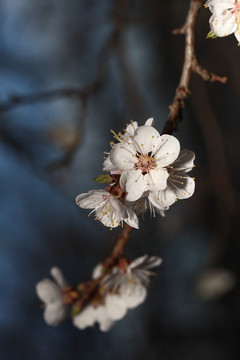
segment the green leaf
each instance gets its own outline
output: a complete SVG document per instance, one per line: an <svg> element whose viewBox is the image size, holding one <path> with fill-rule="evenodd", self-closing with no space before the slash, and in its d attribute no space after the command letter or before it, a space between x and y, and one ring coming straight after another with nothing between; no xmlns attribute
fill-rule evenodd
<svg viewBox="0 0 240 360"><path fill-rule="evenodd" d="M107 174L101 174L97 177L93 178L93 180L97 181L97 182L102 184L107 183L111 183L113 181L113 177L112 179L111 175Z"/></svg>
<svg viewBox="0 0 240 360"><path fill-rule="evenodd" d="M213 39L217 38L217 36L212 30L210 31L209 32L206 37L206 39L210 38Z"/></svg>

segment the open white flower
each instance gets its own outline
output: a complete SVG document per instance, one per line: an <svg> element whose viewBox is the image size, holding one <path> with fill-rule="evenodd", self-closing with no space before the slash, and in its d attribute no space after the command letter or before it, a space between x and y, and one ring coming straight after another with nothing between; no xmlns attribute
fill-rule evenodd
<svg viewBox="0 0 240 360"><path fill-rule="evenodd" d="M190 197L193 195L195 188L195 182L193 178L189 177L186 173L193 169L194 164L195 154L191 151L183 149L180 153L178 158L169 166L167 168L169 175L167 181L167 185L166 189L156 192L150 192L148 197L151 203L157 208L162 209L171 205L178 199L185 199Z"/></svg>
<svg viewBox="0 0 240 360"><path fill-rule="evenodd" d="M206 7L208 7L213 14L209 20L211 29L216 36L223 37L230 35L232 32L240 43L240 0L208 0L206 3Z"/></svg>
<svg viewBox="0 0 240 360"><path fill-rule="evenodd" d="M121 320L126 314L128 309L131 309L137 307L145 301L147 294L147 286L149 283L149 278L153 273L149 269L160 265L162 261L159 257L150 257L145 255L136 259L129 264L127 263L125 258L113 269L112 274L108 276L103 280L103 284L108 293L105 300L106 306L108 313L113 320Z"/></svg>
<svg viewBox="0 0 240 360"><path fill-rule="evenodd" d="M100 220L106 227L114 228L120 225L125 221L129 225L134 228L139 228L138 223L138 219L135 213L124 205L122 202L113 196L107 191L103 190L93 190L88 193L79 194L76 198L76 203L82 208L93 209L89 215L95 212L95 219Z"/></svg>
<svg viewBox="0 0 240 360"><path fill-rule="evenodd" d="M117 169L122 171L120 179L120 185L122 189L127 192L126 200L130 201L134 201L140 198L145 191L153 191L164 190L167 185L168 172L166 168L168 165L175 161L178 156L180 149L180 145L177 139L170 135L160 135L156 129L149 125L145 125L136 129L134 134L128 142L124 140L120 143L114 145L110 153L110 159L112 163Z"/></svg>
<svg viewBox="0 0 240 360"><path fill-rule="evenodd" d="M44 319L48 325L56 326L66 318L68 310L67 306L63 304L62 297L62 290L68 286L68 285L61 272L59 268L54 267L49 271L56 282L53 281L47 278L37 283L36 287L36 291L39 298L43 301L45 305L44 314Z"/></svg>
<svg viewBox="0 0 240 360"><path fill-rule="evenodd" d="M116 321L121 319L126 315L128 310L137 307L145 301L147 294L147 290L146 286L149 282L149 277L153 274L149 269L160 265L162 261L159 257L149 257L147 254L141 257L136 259L129 264L125 259L120 263L122 264L113 268L112 274L106 276L102 283L105 296L102 303L98 306L90 304L73 319L73 324L80 329L84 329L98 323L100 331L108 331ZM96 278L102 274L102 267L100 263L93 271L93 278Z"/></svg>
<svg viewBox="0 0 240 360"><path fill-rule="evenodd" d="M130 139L135 133L138 127L138 122L136 121L131 121L124 130L124 134L119 133L117 136L113 131L112 131L114 134L114 138L120 142L126 141L130 141ZM105 160L103 164L103 169L104 171L108 171L112 174L121 174L122 171L117 168L113 165L111 161L110 156L108 156ZM154 124L154 120L153 118L149 118L145 123L145 125L153 126ZM110 154L108 153L107 153L108 155Z"/></svg>

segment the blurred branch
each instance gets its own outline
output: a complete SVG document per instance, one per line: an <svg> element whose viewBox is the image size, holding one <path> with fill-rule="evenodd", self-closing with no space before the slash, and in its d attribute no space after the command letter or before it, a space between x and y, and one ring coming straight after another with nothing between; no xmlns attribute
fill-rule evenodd
<svg viewBox="0 0 240 360"><path fill-rule="evenodd" d="M70 98L82 101L84 105L88 97L98 91L101 86L101 82L98 78L96 80L82 89L72 88L68 88L56 89L38 93L34 94L25 95L21 95L15 94L11 96L8 101L0 103L0 112L8 111L20 106L38 103L39 102L44 102L48 101L57 100L60 98Z"/></svg>
<svg viewBox="0 0 240 360"><path fill-rule="evenodd" d="M189 85L192 73L195 73L201 76L203 80L212 82L217 81L222 83L226 83L227 79L226 77L221 77L207 70L200 65L196 57L195 50L195 30L196 22L200 9L204 2L204 0L191 0L189 10L187 16L186 21L182 28L174 30L173 34L185 34L185 57L180 80L178 87L177 87L175 95L171 104L169 107L170 111L168 118L163 130L163 133L167 134L171 134L177 130L178 126L182 119L182 111L185 106L185 102L190 94Z"/></svg>

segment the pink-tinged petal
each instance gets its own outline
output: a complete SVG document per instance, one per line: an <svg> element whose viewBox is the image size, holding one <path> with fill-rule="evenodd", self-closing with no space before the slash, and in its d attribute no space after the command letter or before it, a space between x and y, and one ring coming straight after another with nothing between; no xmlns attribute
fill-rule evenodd
<svg viewBox="0 0 240 360"><path fill-rule="evenodd" d="M141 284L137 285L129 285L128 290L121 294L121 297L122 299L125 303L127 308L134 308L138 306L144 302L146 298L147 294L147 290L146 287Z"/></svg>
<svg viewBox="0 0 240 360"><path fill-rule="evenodd" d="M93 209L98 207L105 201L107 197L110 197L110 193L104 190L91 190L93 191L89 191L89 193L85 193L81 194L76 197L76 204L82 208Z"/></svg>
<svg viewBox="0 0 240 360"><path fill-rule="evenodd" d="M143 176L141 170L131 170L125 175L127 176L126 180L125 189L127 193L126 200L129 201L133 201L138 200L146 189L144 174ZM123 173L121 176L122 177Z"/></svg>
<svg viewBox="0 0 240 360"><path fill-rule="evenodd" d="M127 311L127 307L125 302L120 295L112 295L108 294L105 299L106 307L109 317L113 320L119 320L123 318L126 315Z"/></svg>
<svg viewBox="0 0 240 360"><path fill-rule="evenodd" d="M146 120L148 121L145 122L145 125L152 126L154 126L155 120L154 122L154 118L150 118Z"/></svg>
<svg viewBox="0 0 240 360"><path fill-rule="evenodd" d="M134 164L137 162L136 153L136 149L131 145L127 143L121 143L114 145L110 153L110 159L113 164L117 169L122 171L126 170L130 170L134 168Z"/></svg>
<svg viewBox="0 0 240 360"><path fill-rule="evenodd" d="M62 302L58 301L59 302L52 303L47 305L44 311L44 312L43 316L45 321L48 325L55 326L59 325L67 316L68 310L67 306L62 304Z"/></svg>
<svg viewBox="0 0 240 360"><path fill-rule="evenodd" d="M176 200L176 196L174 192L167 187L166 189L161 191L155 192L150 192L149 195L149 201L157 208L161 210L173 204Z"/></svg>
<svg viewBox="0 0 240 360"><path fill-rule="evenodd" d="M36 292L38 296L43 302L47 304L49 303L53 303L61 299L61 291L59 287L55 282L51 280L46 278L39 282L36 286Z"/></svg>
<svg viewBox="0 0 240 360"><path fill-rule="evenodd" d="M133 144L138 152L139 152L143 154L147 154L150 152L154 153L155 151L158 147L160 143L160 135L158 131L153 127L151 126L145 125L140 127L136 130L135 134L132 139Z"/></svg>
<svg viewBox="0 0 240 360"><path fill-rule="evenodd" d="M127 224L133 228L138 229L139 229L139 221L137 216L132 210L128 209L127 208L128 216L125 220L124 218L124 220Z"/></svg>
<svg viewBox="0 0 240 360"><path fill-rule="evenodd" d="M176 173L174 177L169 178L169 188L174 192L177 199L185 199L190 197L193 195L195 188L195 183L194 179L184 174L179 172L178 175Z"/></svg>
<svg viewBox="0 0 240 360"><path fill-rule="evenodd" d="M178 140L173 136L169 135L162 135L160 141L161 143L158 148L155 154L155 157L158 167L164 167L169 165L175 161L179 154L180 150L180 144Z"/></svg>
<svg viewBox="0 0 240 360"><path fill-rule="evenodd" d="M106 306L101 305L103 306L99 306L96 308L95 317L96 315L96 320L99 324L99 326L100 330L104 332L109 331L114 324L114 321L110 318L106 308Z"/></svg>
<svg viewBox="0 0 240 360"><path fill-rule="evenodd" d="M144 175L144 178L146 186L145 189L149 191L156 191L165 189L167 186L167 180L169 176L168 172L166 168L154 168L156 169L152 169L148 174Z"/></svg>
<svg viewBox="0 0 240 360"><path fill-rule="evenodd" d="M238 27L236 22L235 15L230 12L225 13L227 14L221 15L212 15L209 21L211 30L219 37L224 37L229 35L237 31Z"/></svg>
<svg viewBox="0 0 240 360"><path fill-rule="evenodd" d="M50 271L50 273L54 279L61 289L67 288L68 284L63 275L61 271L58 267L52 267Z"/></svg>
<svg viewBox="0 0 240 360"><path fill-rule="evenodd" d="M194 166L195 154L194 152L184 149L185 150L180 151L179 157L175 160L175 162L171 164L170 168L173 168L173 171L180 171L189 172L193 167Z"/></svg>
<svg viewBox="0 0 240 360"><path fill-rule="evenodd" d="M73 319L73 323L77 328L82 329L80 330L87 328L85 327L93 326L95 322L96 318L95 312L96 314L96 309L92 306L89 305L81 311L79 315L75 316Z"/></svg>

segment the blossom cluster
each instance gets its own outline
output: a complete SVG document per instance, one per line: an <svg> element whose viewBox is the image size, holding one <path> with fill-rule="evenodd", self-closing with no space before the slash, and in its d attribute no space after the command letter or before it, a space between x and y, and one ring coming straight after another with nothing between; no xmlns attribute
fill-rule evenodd
<svg viewBox="0 0 240 360"><path fill-rule="evenodd" d="M212 15L209 21L210 23L211 32L209 33L208 37L224 37L234 33L234 34L239 44L240 42L240 0L208 0L205 5L205 7L208 7L212 13Z"/></svg>
<svg viewBox="0 0 240 360"><path fill-rule="evenodd" d="M126 314L128 310L137 307L145 301L147 294L147 286L149 283L149 277L154 274L150 269L160 265L162 261L159 257L145 255L132 261L122 257L110 272L105 272L104 267L100 264L93 270L93 279L101 278L99 288L90 299L90 301L85 307L81 299L82 293L87 290L82 283L75 289L68 285L61 272L57 267L52 268L50 272L55 281L48 279L44 279L36 285L36 291L38 296L43 302L45 306L44 313L44 319L48 325L56 326L62 322L68 315L70 304L72 307L73 323L77 328L82 329L93 326L98 322L100 331L107 331L114 325L115 321L122 319Z"/></svg>
<svg viewBox="0 0 240 360"><path fill-rule="evenodd" d="M194 166L195 155L192 151L186 150L180 150L180 145L178 140L173 136L166 134L162 135L153 127L154 120L151 118L146 121L145 125L139 127L136 121L129 124L124 131L124 134L112 132L117 143L111 142L112 148L103 164L103 170L110 173L96 178L99 182L110 184L104 189L98 190L94 190L78 195L75 202L82 208L93 209L90 214L95 213L95 219L99 220L107 227L114 228L120 225L124 222L134 228L139 228L138 215L143 214L148 208L153 216L158 213L164 216L165 212L176 200L189 198L194 193L195 185L194 179L186 175Z"/></svg>

